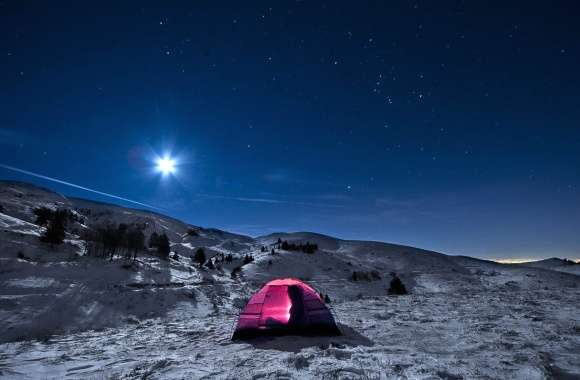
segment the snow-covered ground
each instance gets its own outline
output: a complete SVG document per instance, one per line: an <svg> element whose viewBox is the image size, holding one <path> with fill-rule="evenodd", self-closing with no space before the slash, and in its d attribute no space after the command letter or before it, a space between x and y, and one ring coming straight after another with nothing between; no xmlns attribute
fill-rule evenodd
<svg viewBox="0 0 580 380"><path fill-rule="evenodd" d="M474 292L467 294L425 294L402 297L375 297L335 304L333 308L345 336L333 338L280 337L245 343L234 343L229 339L237 314L229 312L200 310L190 303L181 303L164 317L145 320L132 325L58 336L41 341L28 341L4 344L0 361L0 371L6 377L56 379L64 378L125 379L157 378L226 379L389 379L395 378L412 379L521 379L574 378L572 374L578 374L578 352L580 345L580 323L578 309L579 289L569 289L556 293L552 291L518 291Z"/></svg>
<svg viewBox="0 0 580 380"><path fill-rule="evenodd" d="M26 184L0 181L0 378L81 379L205 378L210 379L507 379L580 378L580 278L576 271L580 266L554 260L528 265L508 265L461 256L456 257L409 247L377 242L347 241L312 233L281 233L255 238L194 226L151 212L69 198ZM230 341L240 307L264 282L277 277L300 277L331 298L330 306L344 334L340 337L278 337L243 343ZM162 260L150 252L142 252L133 267L122 266L120 262L85 256L85 243L78 237L83 230L105 222L138 223L145 226L145 234L165 232L178 259ZM35 207L67 208L87 219L71 227L64 244L55 249L38 241L45 228L35 224ZM233 263L220 263L216 269L199 269L190 258L202 246L208 255L233 254ZM299 243L316 243L320 249L312 254L278 249L278 239ZM387 289L395 272L412 292L406 296L387 296ZM230 275L232 269L241 265L245 254L255 257L234 279ZM352 281L352 272L367 274L368 279Z"/></svg>

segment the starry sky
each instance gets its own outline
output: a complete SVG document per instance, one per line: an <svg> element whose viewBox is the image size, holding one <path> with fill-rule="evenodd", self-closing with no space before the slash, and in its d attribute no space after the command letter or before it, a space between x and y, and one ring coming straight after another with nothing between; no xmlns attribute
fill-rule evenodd
<svg viewBox="0 0 580 380"><path fill-rule="evenodd" d="M313 231L350 239L370 239L411 245L448 253L495 259L516 259L554 257L580 258L580 27L577 2L359 1L280 1L274 2L166 1L81 2L75 1L3 1L0 5L0 163L158 207L162 212L193 224L221 228L254 236L279 231ZM29 181L75 196L124 204L131 204L0 167L0 178ZM176 172L167 176L155 171L155 157L169 156L176 160Z"/></svg>

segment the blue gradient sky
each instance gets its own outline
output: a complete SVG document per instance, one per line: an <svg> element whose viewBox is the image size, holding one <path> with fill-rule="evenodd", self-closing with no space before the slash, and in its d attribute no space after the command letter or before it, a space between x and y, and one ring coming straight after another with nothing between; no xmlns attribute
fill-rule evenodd
<svg viewBox="0 0 580 380"><path fill-rule="evenodd" d="M130 2L34 2L4 1L0 6L0 163L163 208L165 213L197 225L212 226L253 235L281 231L311 230L344 238L370 239L407 244L449 253L491 258L580 257L580 60L578 6L575 2L536 3L522 2L337 2ZM27 180L76 196L104 200L101 196L0 168L0 178ZM163 178L153 170L154 156L169 152L179 161L177 174Z"/></svg>

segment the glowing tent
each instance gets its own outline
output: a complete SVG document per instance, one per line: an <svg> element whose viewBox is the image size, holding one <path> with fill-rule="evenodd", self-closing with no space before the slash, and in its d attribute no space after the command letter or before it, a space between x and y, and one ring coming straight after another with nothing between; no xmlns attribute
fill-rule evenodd
<svg viewBox="0 0 580 380"><path fill-rule="evenodd" d="M297 279L286 278L271 281L264 285L249 301L240 315L237 326L232 339L242 339L261 336L289 334L304 335L341 335L335 323L333 316L319 295L313 288Z"/></svg>

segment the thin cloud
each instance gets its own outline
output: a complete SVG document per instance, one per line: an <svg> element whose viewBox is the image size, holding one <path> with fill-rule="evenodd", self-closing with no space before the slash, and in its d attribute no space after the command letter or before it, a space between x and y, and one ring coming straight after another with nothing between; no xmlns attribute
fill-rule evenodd
<svg viewBox="0 0 580 380"><path fill-rule="evenodd" d="M297 201L272 198L258 198L250 197L228 196L223 195L201 194L196 194L197 196L211 199L215 199L230 200L244 202L264 203L271 204L289 204L306 206L317 207L345 208L345 206L336 204L320 203Z"/></svg>
<svg viewBox="0 0 580 380"><path fill-rule="evenodd" d="M17 145L22 144L25 139L26 136L21 133L18 132L13 130L4 128L0 128L0 145Z"/></svg>
<svg viewBox="0 0 580 380"><path fill-rule="evenodd" d="M278 172L269 173L263 176L264 180L274 183L287 184L297 184L310 186L313 185L317 185L338 188L342 188L346 187L346 185L328 181L317 180L305 179L299 176L286 171L276 171Z"/></svg>

